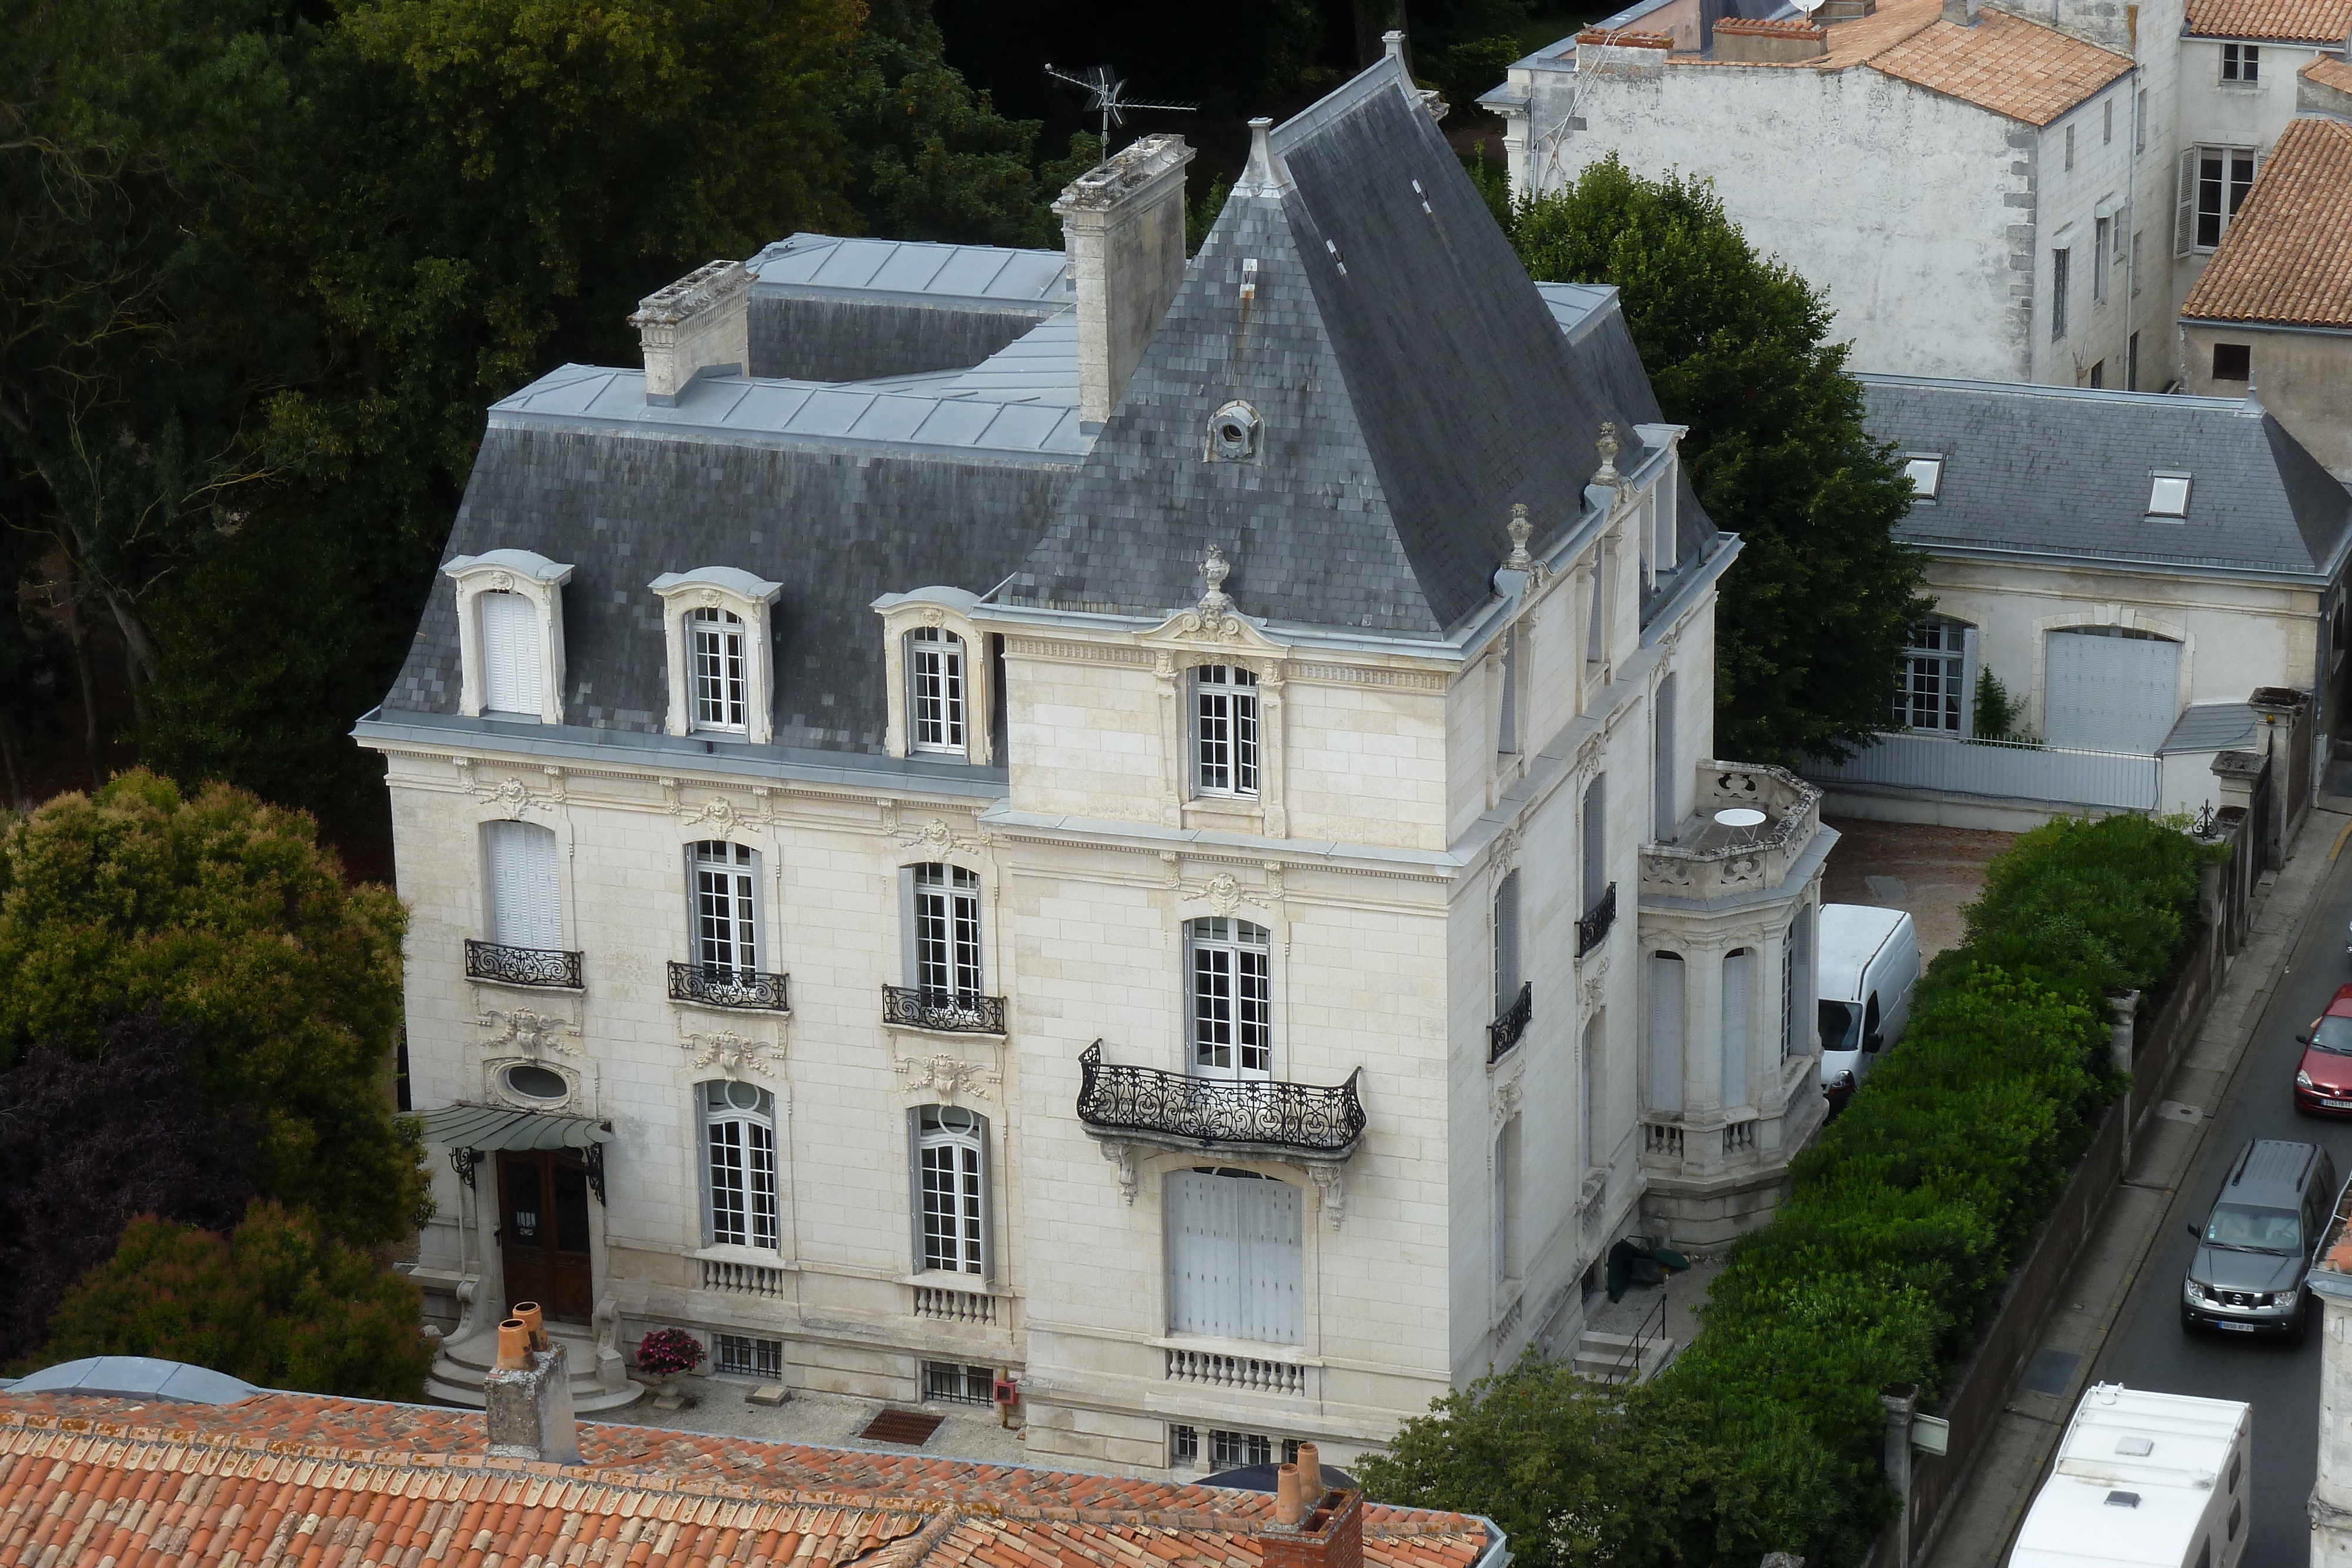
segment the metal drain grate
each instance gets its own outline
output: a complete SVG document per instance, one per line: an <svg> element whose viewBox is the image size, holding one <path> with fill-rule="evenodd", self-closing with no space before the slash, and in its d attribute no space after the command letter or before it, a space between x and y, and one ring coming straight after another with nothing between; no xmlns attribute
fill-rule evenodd
<svg viewBox="0 0 2352 1568"><path fill-rule="evenodd" d="M885 1408L878 1412L857 1436L863 1440L921 1447L942 1424L944 1417L939 1415Z"/></svg>

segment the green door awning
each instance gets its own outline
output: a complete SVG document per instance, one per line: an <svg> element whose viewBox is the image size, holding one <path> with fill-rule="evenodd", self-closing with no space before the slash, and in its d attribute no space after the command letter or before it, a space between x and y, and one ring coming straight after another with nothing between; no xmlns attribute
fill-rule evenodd
<svg viewBox="0 0 2352 1568"><path fill-rule="evenodd" d="M459 1103L415 1114L428 1141L450 1150L471 1149L481 1152L572 1149L588 1149L612 1136L611 1124L591 1117Z"/></svg>

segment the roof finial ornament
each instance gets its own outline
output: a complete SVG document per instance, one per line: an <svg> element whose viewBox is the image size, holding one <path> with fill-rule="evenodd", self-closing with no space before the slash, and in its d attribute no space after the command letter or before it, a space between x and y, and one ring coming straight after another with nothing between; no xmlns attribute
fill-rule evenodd
<svg viewBox="0 0 2352 1568"><path fill-rule="evenodd" d="M1533 530L1526 503L1513 503L1507 531L1513 547L1506 564L1507 570L1523 572L1530 571L1534 564L1528 547Z"/></svg>
<svg viewBox="0 0 2352 1568"><path fill-rule="evenodd" d="M1617 426L1612 421L1601 423L1597 447L1601 459L1601 465L1595 476L1595 483L1615 486L1621 478L1613 460L1621 448Z"/></svg>
<svg viewBox="0 0 2352 1568"><path fill-rule="evenodd" d="M1230 568L1219 546L1213 543L1208 546L1200 571L1207 587L1197 606L1204 617L1212 619L1221 617L1231 610L1233 601L1223 591L1223 584L1229 574Z"/></svg>

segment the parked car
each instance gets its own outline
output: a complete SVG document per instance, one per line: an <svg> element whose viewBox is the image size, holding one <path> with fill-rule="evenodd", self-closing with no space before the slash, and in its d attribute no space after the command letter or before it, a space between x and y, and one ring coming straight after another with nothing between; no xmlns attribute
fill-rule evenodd
<svg viewBox="0 0 2352 1568"><path fill-rule="evenodd" d="M2294 1077L2294 1097L2297 1109L2306 1113L2352 1114L2352 984L2340 988L2323 1014L2308 1031L2297 1037L2304 1049Z"/></svg>
<svg viewBox="0 0 2352 1568"><path fill-rule="evenodd" d="M1922 967L1915 924L1907 912L1862 905L1823 904L1818 919L1817 1007L1821 1055L1819 1081L1825 1094L1837 1085L1841 1074L1850 1073L1858 1086L1884 1051L1898 1041L1906 1023Z"/></svg>
<svg viewBox="0 0 2352 1568"><path fill-rule="evenodd" d="M2184 1332L2207 1327L2235 1333L2279 1334L2300 1343L2315 1309L2305 1285L2315 1251L2331 1218L2337 1190L2332 1158L2315 1145L2256 1139L2237 1156L2205 1225L2187 1227L2200 1241L2184 1278L2180 1314Z"/></svg>

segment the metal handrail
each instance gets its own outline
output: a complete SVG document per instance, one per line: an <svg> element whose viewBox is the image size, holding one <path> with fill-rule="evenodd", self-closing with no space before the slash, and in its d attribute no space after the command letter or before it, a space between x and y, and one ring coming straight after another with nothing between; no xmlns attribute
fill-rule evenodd
<svg viewBox="0 0 2352 1568"><path fill-rule="evenodd" d="M1489 1065L1497 1062L1519 1042L1531 1019L1531 981L1524 981L1510 1008L1488 1025L1489 1040Z"/></svg>
<svg viewBox="0 0 2352 1568"><path fill-rule="evenodd" d="M1667 1301L1663 1291L1661 1298L1642 1321L1625 1352L1603 1379L1604 1385L1613 1387L1621 1383L1638 1380L1643 1352L1648 1345L1663 1336Z"/></svg>
<svg viewBox="0 0 2352 1568"><path fill-rule="evenodd" d="M466 977L515 985L572 989L583 989L582 952L515 946L467 938L464 943L464 961Z"/></svg>
<svg viewBox="0 0 2352 1568"><path fill-rule="evenodd" d="M1005 998L887 985L883 987L883 1017L885 1023L939 1031L1005 1033Z"/></svg>
<svg viewBox="0 0 2352 1568"><path fill-rule="evenodd" d="M669 998L709 1006L781 1011L788 1011L788 976L671 961L667 965Z"/></svg>
<svg viewBox="0 0 2352 1568"><path fill-rule="evenodd" d="M1204 1148L1248 1145L1337 1159L1353 1153L1367 1124L1358 1089L1360 1068L1338 1086L1318 1086L1266 1080L1214 1080L1105 1061L1099 1039L1081 1054L1082 1081L1076 1104L1078 1117L1091 1131L1141 1134Z"/></svg>
<svg viewBox="0 0 2352 1568"><path fill-rule="evenodd" d="M1588 954L1606 937L1615 920L1617 910L1617 885L1612 882L1577 922L1577 956L1580 958Z"/></svg>

